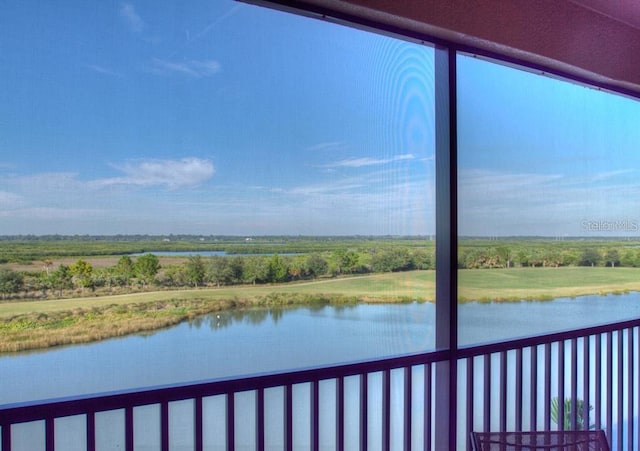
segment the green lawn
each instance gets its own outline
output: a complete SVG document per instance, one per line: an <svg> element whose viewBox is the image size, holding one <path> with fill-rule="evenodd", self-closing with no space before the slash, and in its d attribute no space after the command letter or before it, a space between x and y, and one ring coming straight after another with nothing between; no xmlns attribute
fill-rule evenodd
<svg viewBox="0 0 640 451"><path fill-rule="evenodd" d="M550 299L560 297L572 297L589 294L618 293L632 291L640 291L640 268L571 267L559 268L523 268L480 270L462 270L459 274L459 300L508 300L531 299Z"/></svg>
<svg viewBox="0 0 640 451"><path fill-rule="evenodd" d="M434 270L380 274L275 285L245 286L152 292L59 300L8 302L0 303L0 353L43 348L65 344L82 343L158 329L195 317L232 308L243 308L259 305L278 305L303 304L309 302L401 302L409 300L432 301L435 296ZM464 301L543 299L590 294L618 293L629 291L640 291L640 269L628 268L584 268L543 268L479 270L464 270L459 273L459 300Z"/></svg>
<svg viewBox="0 0 640 451"><path fill-rule="evenodd" d="M243 299L255 299L273 293L288 293L341 295L363 299L383 301L396 301L406 299L433 300L434 296L434 271L415 271L414 272L379 274L356 277L331 279L275 285L262 285L182 290L161 291L97 297L93 296L78 298L58 300L11 302L0 303L0 318L36 312L48 313L71 310L80 308L84 309L112 304L122 305L134 303L163 301L177 299L181 300L198 299L212 300Z"/></svg>
<svg viewBox="0 0 640 451"><path fill-rule="evenodd" d="M435 273L431 271L414 271L408 272L390 273L276 285L245 286L184 290L148 292L123 295L40 301L8 302L0 303L0 318L35 312L45 313L113 304L121 305L134 303L162 301L176 299L203 299L208 300L239 299L253 299L273 293L288 293L342 295L373 301L395 301L412 299L433 301L435 297ZM617 292L640 291L640 268L563 267L559 268L528 268L465 270L459 271L459 300L503 300L540 299Z"/></svg>

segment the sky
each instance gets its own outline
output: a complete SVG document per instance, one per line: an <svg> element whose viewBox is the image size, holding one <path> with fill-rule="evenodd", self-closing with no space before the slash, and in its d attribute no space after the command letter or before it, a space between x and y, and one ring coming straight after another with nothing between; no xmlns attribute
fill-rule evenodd
<svg viewBox="0 0 640 451"><path fill-rule="evenodd" d="M343 235L431 235L435 229L435 126L433 48L363 31L228 0L105 2L5 0L0 5L0 235L50 234ZM572 236L640 233L640 191L637 180L640 109L638 102L460 55L459 60L459 234L483 236L524 235Z"/></svg>
<svg viewBox="0 0 640 451"><path fill-rule="evenodd" d="M615 237L619 236L640 237L640 101L576 84L479 60L470 56L460 56L458 62L459 234L475 236L545 236L557 238L580 236Z"/></svg>
<svg viewBox="0 0 640 451"><path fill-rule="evenodd" d="M432 49L294 15L225 0L183 2L157 1L115 2L7 0L0 7L0 234L131 234L278 235L423 234L433 227L433 101L424 81L432 78Z"/></svg>

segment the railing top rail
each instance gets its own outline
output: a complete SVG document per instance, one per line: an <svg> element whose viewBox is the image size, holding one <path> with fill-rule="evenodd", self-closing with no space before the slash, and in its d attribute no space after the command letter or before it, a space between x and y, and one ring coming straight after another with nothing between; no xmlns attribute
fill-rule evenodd
<svg viewBox="0 0 640 451"><path fill-rule="evenodd" d="M223 394L270 388L378 372L391 368L401 368L447 360L450 355L448 351L434 351L425 353L414 354L361 362L267 374L224 378L205 381L122 391L41 401L36 401L0 406L0 425L77 415L87 413L121 409L127 407L131 407L212 396Z"/></svg>
<svg viewBox="0 0 640 451"><path fill-rule="evenodd" d="M584 328L550 333L514 339L499 341L477 345L477 344L460 347L457 353L457 358L469 358L477 356L536 346L548 343L554 343L578 338L591 336L636 327L640 327L640 318L618 322L592 326Z"/></svg>
<svg viewBox="0 0 640 451"><path fill-rule="evenodd" d="M448 360L452 358L466 358L574 339L636 327L640 327L640 318L620 322L485 344L461 347L454 353L448 350L441 350L373 360L306 369L241 377L233 377L196 382L107 393L41 401L36 401L0 406L0 426L10 424L96 412L204 397L297 384L378 372L390 369L403 368Z"/></svg>

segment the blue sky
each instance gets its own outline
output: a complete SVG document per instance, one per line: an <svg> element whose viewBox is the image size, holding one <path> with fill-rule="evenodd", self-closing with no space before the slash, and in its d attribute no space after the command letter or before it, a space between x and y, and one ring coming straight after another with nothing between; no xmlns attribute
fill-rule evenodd
<svg viewBox="0 0 640 451"><path fill-rule="evenodd" d="M468 56L461 56L458 61L459 143L459 233L463 235L496 236L640 236L640 105L638 101L540 75L493 64Z"/></svg>
<svg viewBox="0 0 640 451"><path fill-rule="evenodd" d="M412 235L434 233L434 146L433 53L431 48L331 24L226 0L182 2L157 1L53 2L7 0L0 4L0 234L179 234ZM637 180L640 109L637 102L461 56L459 66L460 234L467 235L586 235L584 224L624 220L640 222L640 191Z"/></svg>
<svg viewBox="0 0 640 451"><path fill-rule="evenodd" d="M432 97L423 85L432 75L431 49L347 28L230 1L158 2L49 2L9 0L0 5L0 230L0 234L61 234L172 233L262 235L269 234L422 234L433 228L433 193L427 180L433 177Z"/></svg>

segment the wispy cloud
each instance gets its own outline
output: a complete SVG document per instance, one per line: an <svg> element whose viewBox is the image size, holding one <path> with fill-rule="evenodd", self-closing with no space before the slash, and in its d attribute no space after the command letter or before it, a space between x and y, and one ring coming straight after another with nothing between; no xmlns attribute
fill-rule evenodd
<svg viewBox="0 0 640 451"><path fill-rule="evenodd" d="M207 25L204 29L197 33L193 36L188 38L188 43L196 41L202 38L218 25L229 17L230 17L242 6L238 5L234 5L230 10L219 16L214 20Z"/></svg>
<svg viewBox="0 0 640 451"><path fill-rule="evenodd" d="M145 28L145 23L141 17L137 13L134 6L129 3L123 3L120 9L120 15L130 30L137 33L141 32Z"/></svg>
<svg viewBox="0 0 640 451"><path fill-rule="evenodd" d="M327 142L324 142L316 144L305 149L308 152L314 153L317 152L342 151L344 151L348 146L346 142L342 141L331 141Z"/></svg>
<svg viewBox="0 0 640 451"><path fill-rule="evenodd" d="M370 166L375 166L388 164L399 161L408 160L412 160L416 157L412 154L403 154L384 159L367 157L357 158L351 158L342 160L324 165L323 167L334 168L343 167L352 168L356 168Z"/></svg>
<svg viewBox="0 0 640 451"><path fill-rule="evenodd" d="M20 206L24 204L24 201L22 197L14 193L2 191L0 191L0 209L15 208Z"/></svg>
<svg viewBox="0 0 640 451"><path fill-rule="evenodd" d="M196 78L200 78L212 76L220 72L221 66L219 62L214 60L206 60L200 61L196 60L180 61L172 61L155 58L151 63L151 71L155 73L167 75L181 75Z"/></svg>
<svg viewBox="0 0 640 451"><path fill-rule="evenodd" d="M122 74L118 72L102 66L93 64L89 64L91 65L86 65L87 68L97 73L104 75L121 78L124 76Z"/></svg>
<svg viewBox="0 0 640 451"><path fill-rule="evenodd" d="M114 165L115 168L123 172L126 176L113 178L96 180L92 182L92 186L131 185L143 187L164 186L173 189L195 187L209 180L215 172L212 161L192 157L178 160L161 160L157 159L135 160L129 161L121 165Z"/></svg>
<svg viewBox="0 0 640 451"><path fill-rule="evenodd" d="M612 219L629 218L636 219L640 206L640 185L630 177L619 177L629 174L629 170L622 170L596 173L588 177L563 174L548 174L528 172L516 173L467 169L460 171L458 196L459 202L459 231L464 235L579 235L584 233L580 225L585 218Z"/></svg>

